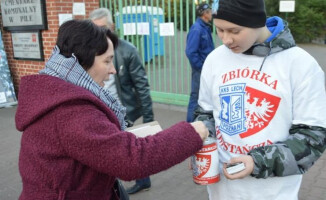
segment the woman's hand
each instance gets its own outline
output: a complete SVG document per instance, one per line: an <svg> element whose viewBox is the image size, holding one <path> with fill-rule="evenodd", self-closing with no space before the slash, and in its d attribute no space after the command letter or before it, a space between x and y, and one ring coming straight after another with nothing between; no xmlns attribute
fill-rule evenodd
<svg viewBox="0 0 326 200"><path fill-rule="evenodd" d="M209 132L205 125L202 121L198 121L190 123L193 127L195 130L200 136L203 141L208 137L209 133Z"/></svg>
<svg viewBox="0 0 326 200"><path fill-rule="evenodd" d="M254 162L252 157L248 155L243 155L245 156L235 157L230 159L228 163L229 164L240 162L244 163L245 167L245 169L244 170L234 174L228 174L226 170L227 163L224 163L223 170L225 177L231 180L237 179L241 179L249 175L253 172L254 166Z"/></svg>

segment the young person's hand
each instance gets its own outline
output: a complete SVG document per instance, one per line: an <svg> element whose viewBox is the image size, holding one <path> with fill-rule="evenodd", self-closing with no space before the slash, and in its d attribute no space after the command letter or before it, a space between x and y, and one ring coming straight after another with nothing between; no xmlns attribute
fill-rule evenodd
<svg viewBox="0 0 326 200"><path fill-rule="evenodd" d="M208 137L209 133L209 132L205 125L202 121L198 121L190 123L198 134L199 134L203 141Z"/></svg>
<svg viewBox="0 0 326 200"><path fill-rule="evenodd" d="M245 156L235 157L230 159L228 163L229 164L241 162L244 163L245 167L245 169L237 173L233 174L228 174L228 171L227 173L226 168L227 164L225 163L224 162L223 170L225 177L231 180L237 179L241 179L249 175L253 172L254 166L254 162L252 157L248 155L243 155Z"/></svg>

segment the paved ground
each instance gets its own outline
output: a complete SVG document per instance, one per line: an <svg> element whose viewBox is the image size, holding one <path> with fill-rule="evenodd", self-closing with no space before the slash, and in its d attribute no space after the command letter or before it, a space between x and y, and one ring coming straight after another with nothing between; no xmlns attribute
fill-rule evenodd
<svg viewBox="0 0 326 200"><path fill-rule="evenodd" d="M0 200L14 200L18 199L21 189L21 182L17 166L21 134L15 128L14 118L16 107L4 108L0 109L0 196ZM151 176L152 182L152 187L149 191L141 192L130 197L131 200L208 200L206 189L204 186L200 186L193 183L191 173L188 169L186 161L178 165L158 174ZM326 152L304 176L299 195L299 200L326 200ZM164 129L175 123L185 119L186 115L184 107L169 106L155 103L154 108L155 119L159 121ZM313 55L326 72L326 45L300 45ZM124 182L125 187L131 186L134 182Z"/></svg>

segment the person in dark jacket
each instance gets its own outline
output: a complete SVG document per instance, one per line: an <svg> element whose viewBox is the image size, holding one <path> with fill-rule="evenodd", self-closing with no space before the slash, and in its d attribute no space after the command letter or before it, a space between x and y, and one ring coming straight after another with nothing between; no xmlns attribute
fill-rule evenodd
<svg viewBox="0 0 326 200"><path fill-rule="evenodd" d="M115 51L115 55L114 62L117 74L113 76L106 82L105 86L110 92L114 96L127 108L127 119L134 123L138 118L143 117L143 123L154 121L154 117L152 107L152 100L150 94L150 89L145 70L137 50L135 46L125 40L119 39L119 44ZM100 8L90 12L90 18L96 25L108 28L112 31L114 31L114 24L112 20L112 16L110 10L106 8ZM136 193L144 189L147 190L151 187L151 182L149 177L137 180L135 185L126 191L130 194Z"/></svg>
<svg viewBox="0 0 326 200"><path fill-rule="evenodd" d="M185 53L189 60L191 66L192 72L191 87L191 91L187 114L187 122L192 122L194 119L194 112L198 105L197 100L198 102L198 97L200 81L201 70L205 60L209 53L214 50L214 45L211 34L211 30L209 22L211 21L212 17L211 8L207 3L203 2L197 6L196 11L198 16L195 23L191 27L187 36L186 48Z"/></svg>
<svg viewBox="0 0 326 200"><path fill-rule="evenodd" d="M181 122L152 136L140 138L129 132L124 131L126 127L124 119L125 109L107 90L103 89L104 83L111 75L116 73L113 63L114 53L114 48L117 44L117 38L111 31L97 26L89 20L71 20L62 24L59 29L56 45L45 67L39 74L26 76L21 79L19 91L19 100L15 118L17 130L23 131L19 159L19 167L23 188L19 200L34 200L38 199L47 200L61 199L70 200L74 199L83 200L118 200L119 196L113 186L117 178L124 180L132 180L148 176L159 172L181 162L199 150L208 134L205 124L195 122L191 123Z"/></svg>

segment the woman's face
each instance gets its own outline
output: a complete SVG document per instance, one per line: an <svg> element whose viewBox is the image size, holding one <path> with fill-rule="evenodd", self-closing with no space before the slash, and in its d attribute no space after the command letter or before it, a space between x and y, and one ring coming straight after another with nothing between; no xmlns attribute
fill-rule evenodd
<svg viewBox="0 0 326 200"><path fill-rule="evenodd" d="M237 53L242 53L249 49L259 38L261 33L261 29L259 28L251 28L240 26L222 19L214 19L214 24L216 27L218 34L219 38L222 40L223 44L227 46L232 52Z"/></svg>
<svg viewBox="0 0 326 200"><path fill-rule="evenodd" d="M110 80L109 79L109 75L112 74L116 74L116 72L115 68L113 64L114 53L114 49L113 44L109 38L108 41L109 47L107 50L104 54L96 56L93 64L89 69L87 72L97 84L99 84L102 88L104 85L104 81Z"/></svg>

